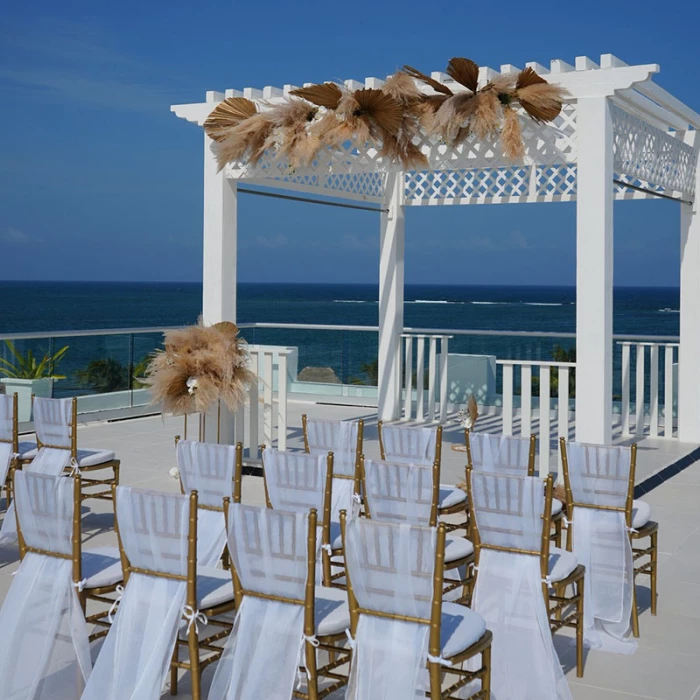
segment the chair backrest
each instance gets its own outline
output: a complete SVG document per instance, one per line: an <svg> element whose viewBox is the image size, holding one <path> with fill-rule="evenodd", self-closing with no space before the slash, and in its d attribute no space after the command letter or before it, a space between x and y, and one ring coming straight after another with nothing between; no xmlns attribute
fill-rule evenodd
<svg viewBox="0 0 700 700"><path fill-rule="evenodd" d="M223 511L223 498L231 498L234 490L234 477L240 450L238 446L199 442L187 440L180 440L177 445L177 462L184 493L188 494L196 490L198 494L198 507Z"/></svg>
<svg viewBox="0 0 700 700"><path fill-rule="evenodd" d="M400 524L357 518L347 521L341 516L350 609L353 633L360 613L383 617L402 616L416 622L430 624L434 611L432 607L435 598L441 600L442 593L443 557L438 558L438 552L444 551L445 534L444 523L437 528L419 526L406 523Z"/></svg>
<svg viewBox="0 0 700 700"><path fill-rule="evenodd" d="M626 512L628 522L631 518L634 487L637 446L604 446L573 442L567 442L562 438L560 442L562 458L562 463L568 507L584 507Z"/></svg>
<svg viewBox="0 0 700 700"><path fill-rule="evenodd" d="M77 449L77 432L76 428L77 416L77 398L57 399L35 397L33 403L33 417L38 447L47 447L71 450L75 457Z"/></svg>
<svg viewBox="0 0 700 700"><path fill-rule="evenodd" d="M25 470L16 471L14 479L15 504L21 557L30 552L66 559L75 559L76 552L80 552L80 484L79 479L49 476Z"/></svg>
<svg viewBox="0 0 700 700"><path fill-rule="evenodd" d="M127 565L125 569L125 581L132 572L191 582L196 577L197 491L189 495L169 494L137 489L130 486L118 486L116 490L116 518L120 543Z"/></svg>
<svg viewBox="0 0 700 700"><path fill-rule="evenodd" d="M475 433L466 428L465 435L468 465L476 471L483 471L525 476L534 476L536 451L536 438L534 434L529 437L509 436L485 433Z"/></svg>
<svg viewBox="0 0 700 700"><path fill-rule="evenodd" d="M358 457L362 452L364 420L348 421L317 419L310 419L303 413L302 420L306 453L327 455L331 451L334 457L334 478L354 478Z"/></svg>
<svg viewBox="0 0 700 700"><path fill-rule="evenodd" d="M378 427L381 459L398 463L417 463L431 465L436 462L440 464L441 458L442 426L410 426L395 424L385 424L379 420Z"/></svg>
<svg viewBox="0 0 700 700"><path fill-rule="evenodd" d="M17 452L18 447L17 402L17 393L11 394L0 394L0 442L12 444L13 452Z"/></svg>
<svg viewBox="0 0 700 700"><path fill-rule="evenodd" d="M305 605L308 593L307 582L312 581L311 592L315 576L316 542L316 525L317 515L315 510L290 512L233 503L228 507L227 518L228 545L231 556L234 586L238 606L243 595L261 596L273 596L279 600Z"/></svg>
<svg viewBox="0 0 700 700"><path fill-rule="evenodd" d="M472 535L477 553L485 548L541 557L545 567L549 551L549 535L551 524L552 476L548 477L545 487L539 477L514 476L467 470L467 477L469 506L472 518Z"/></svg>
<svg viewBox="0 0 700 700"><path fill-rule="evenodd" d="M437 516L439 493L439 468L437 463L431 466L397 463L374 460L365 458L362 465L361 477L362 489L365 499L365 511L367 516L377 520L396 522L408 522L416 525L433 526L437 525Z"/></svg>

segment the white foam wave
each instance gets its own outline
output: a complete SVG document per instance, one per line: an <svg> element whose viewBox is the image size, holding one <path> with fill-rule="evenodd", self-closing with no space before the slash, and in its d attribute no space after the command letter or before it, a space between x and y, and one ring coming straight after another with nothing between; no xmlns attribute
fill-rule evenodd
<svg viewBox="0 0 700 700"><path fill-rule="evenodd" d="M333 300L334 303L355 303L359 304L370 303L377 303L379 302L368 300Z"/></svg>
<svg viewBox="0 0 700 700"><path fill-rule="evenodd" d="M418 299L420 300L415 300L407 301L404 303L427 304L463 304L464 302L451 301L445 300L422 300Z"/></svg>
<svg viewBox="0 0 700 700"><path fill-rule="evenodd" d="M524 302L523 301L524 305L533 306L537 306L556 307L564 305L561 303L556 303L536 302Z"/></svg>
<svg viewBox="0 0 700 700"><path fill-rule="evenodd" d="M506 305L510 303L508 302L486 301L472 301L468 303L470 303L476 305Z"/></svg>
<svg viewBox="0 0 700 700"><path fill-rule="evenodd" d="M663 308L658 310L659 312L666 313L680 313L679 309L670 308L666 307L668 308Z"/></svg>

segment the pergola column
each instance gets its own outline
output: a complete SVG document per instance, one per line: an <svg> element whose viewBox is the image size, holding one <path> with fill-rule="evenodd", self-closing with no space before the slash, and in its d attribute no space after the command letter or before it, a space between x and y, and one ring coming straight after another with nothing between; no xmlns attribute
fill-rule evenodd
<svg viewBox="0 0 700 700"><path fill-rule="evenodd" d="M700 293L700 214L698 210L700 203L700 166L696 173L695 195L693 204L681 203L681 259L680 282L680 339L678 373L678 436L681 441L690 442L700 442L700 316L697 309ZM697 147L699 144L693 143L696 132L687 133L686 141Z"/></svg>
<svg viewBox="0 0 700 700"><path fill-rule="evenodd" d="M203 233L203 298L202 311L204 323L208 325L224 321L236 322L237 270L237 181L227 179L222 172L217 173L217 163L213 150L213 141L204 135L204 210ZM220 442L227 444L234 444L234 417L222 404L220 424ZM208 442L216 441L217 410L213 409L207 420L206 438Z"/></svg>
<svg viewBox="0 0 700 700"><path fill-rule="evenodd" d="M577 112L577 157L576 300L576 441L609 445L612 435L612 370L613 350L612 327L613 293L613 129L609 101L604 97L586 97L578 99Z"/></svg>
<svg viewBox="0 0 700 700"><path fill-rule="evenodd" d="M381 213L379 288L379 337L378 360L378 418L385 421L394 420L400 418L401 394L400 359L401 338L404 322L404 282L405 216L402 198L403 172L389 172L384 206L389 211Z"/></svg>

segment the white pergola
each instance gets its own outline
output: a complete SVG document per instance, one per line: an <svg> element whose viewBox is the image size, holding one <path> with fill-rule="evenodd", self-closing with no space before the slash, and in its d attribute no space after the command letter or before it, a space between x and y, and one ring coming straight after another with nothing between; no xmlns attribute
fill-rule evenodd
<svg viewBox="0 0 700 700"><path fill-rule="evenodd" d="M377 204L380 210L379 417L388 421L399 417L401 408L400 348L404 317L404 227L406 206L426 206L577 201L577 313L576 336L577 358L576 439L602 444L611 442L613 349L612 328L613 280L613 201L662 197L678 200L681 208L681 289L678 411L680 440L700 443L700 182L697 171L700 115L652 81L660 66L655 64L630 66L608 53L597 63L587 57L577 57L573 66L555 59L548 68L536 63L527 63L547 80L565 87L571 95L554 124L538 124L527 118L522 119L526 154L522 164L506 161L497 142L469 141L455 148L427 139L420 145L431 166L427 171L403 171L370 148L323 152L311 167L293 169L267 154L257 165L231 164L218 174L212 141L204 134L204 274L203 313L205 322L236 321L237 201L239 183ZM170 107L177 116L201 126L219 101L238 95L273 104L285 99L296 85L207 92L205 102ZM382 87L382 79L368 78L362 84L351 79L344 84L350 89ZM456 92L465 89L441 72L431 74ZM499 73L487 67L480 69L480 83ZM519 72L516 66L503 65L500 73Z"/></svg>

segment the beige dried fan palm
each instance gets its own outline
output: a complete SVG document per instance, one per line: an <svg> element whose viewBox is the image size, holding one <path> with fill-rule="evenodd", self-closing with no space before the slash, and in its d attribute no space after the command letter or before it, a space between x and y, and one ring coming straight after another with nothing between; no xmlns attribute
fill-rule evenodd
<svg viewBox="0 0 700 700"><path fill-rule="evenodd" d="M204 123L203 127L206 133L214 140L218 142L223 141L230 130L241 122L257 113L256 104L247 98L237 97L227 98L217 105Z"/></svg>
<svg viewBox="0 0 700 700"><path fill-rule="evenodd" d="M245 342L238 337L238 329L233 323L225 322L205 327L200 319L197 325L165 332L165 349L157 353L147 368L145 384L150 387L153 403L161 402L162 412L177 415L208 411L217 401L222 401L233 413L246 401L249 383L257 380L256 376L249 368L249 357Z"/></svg>

